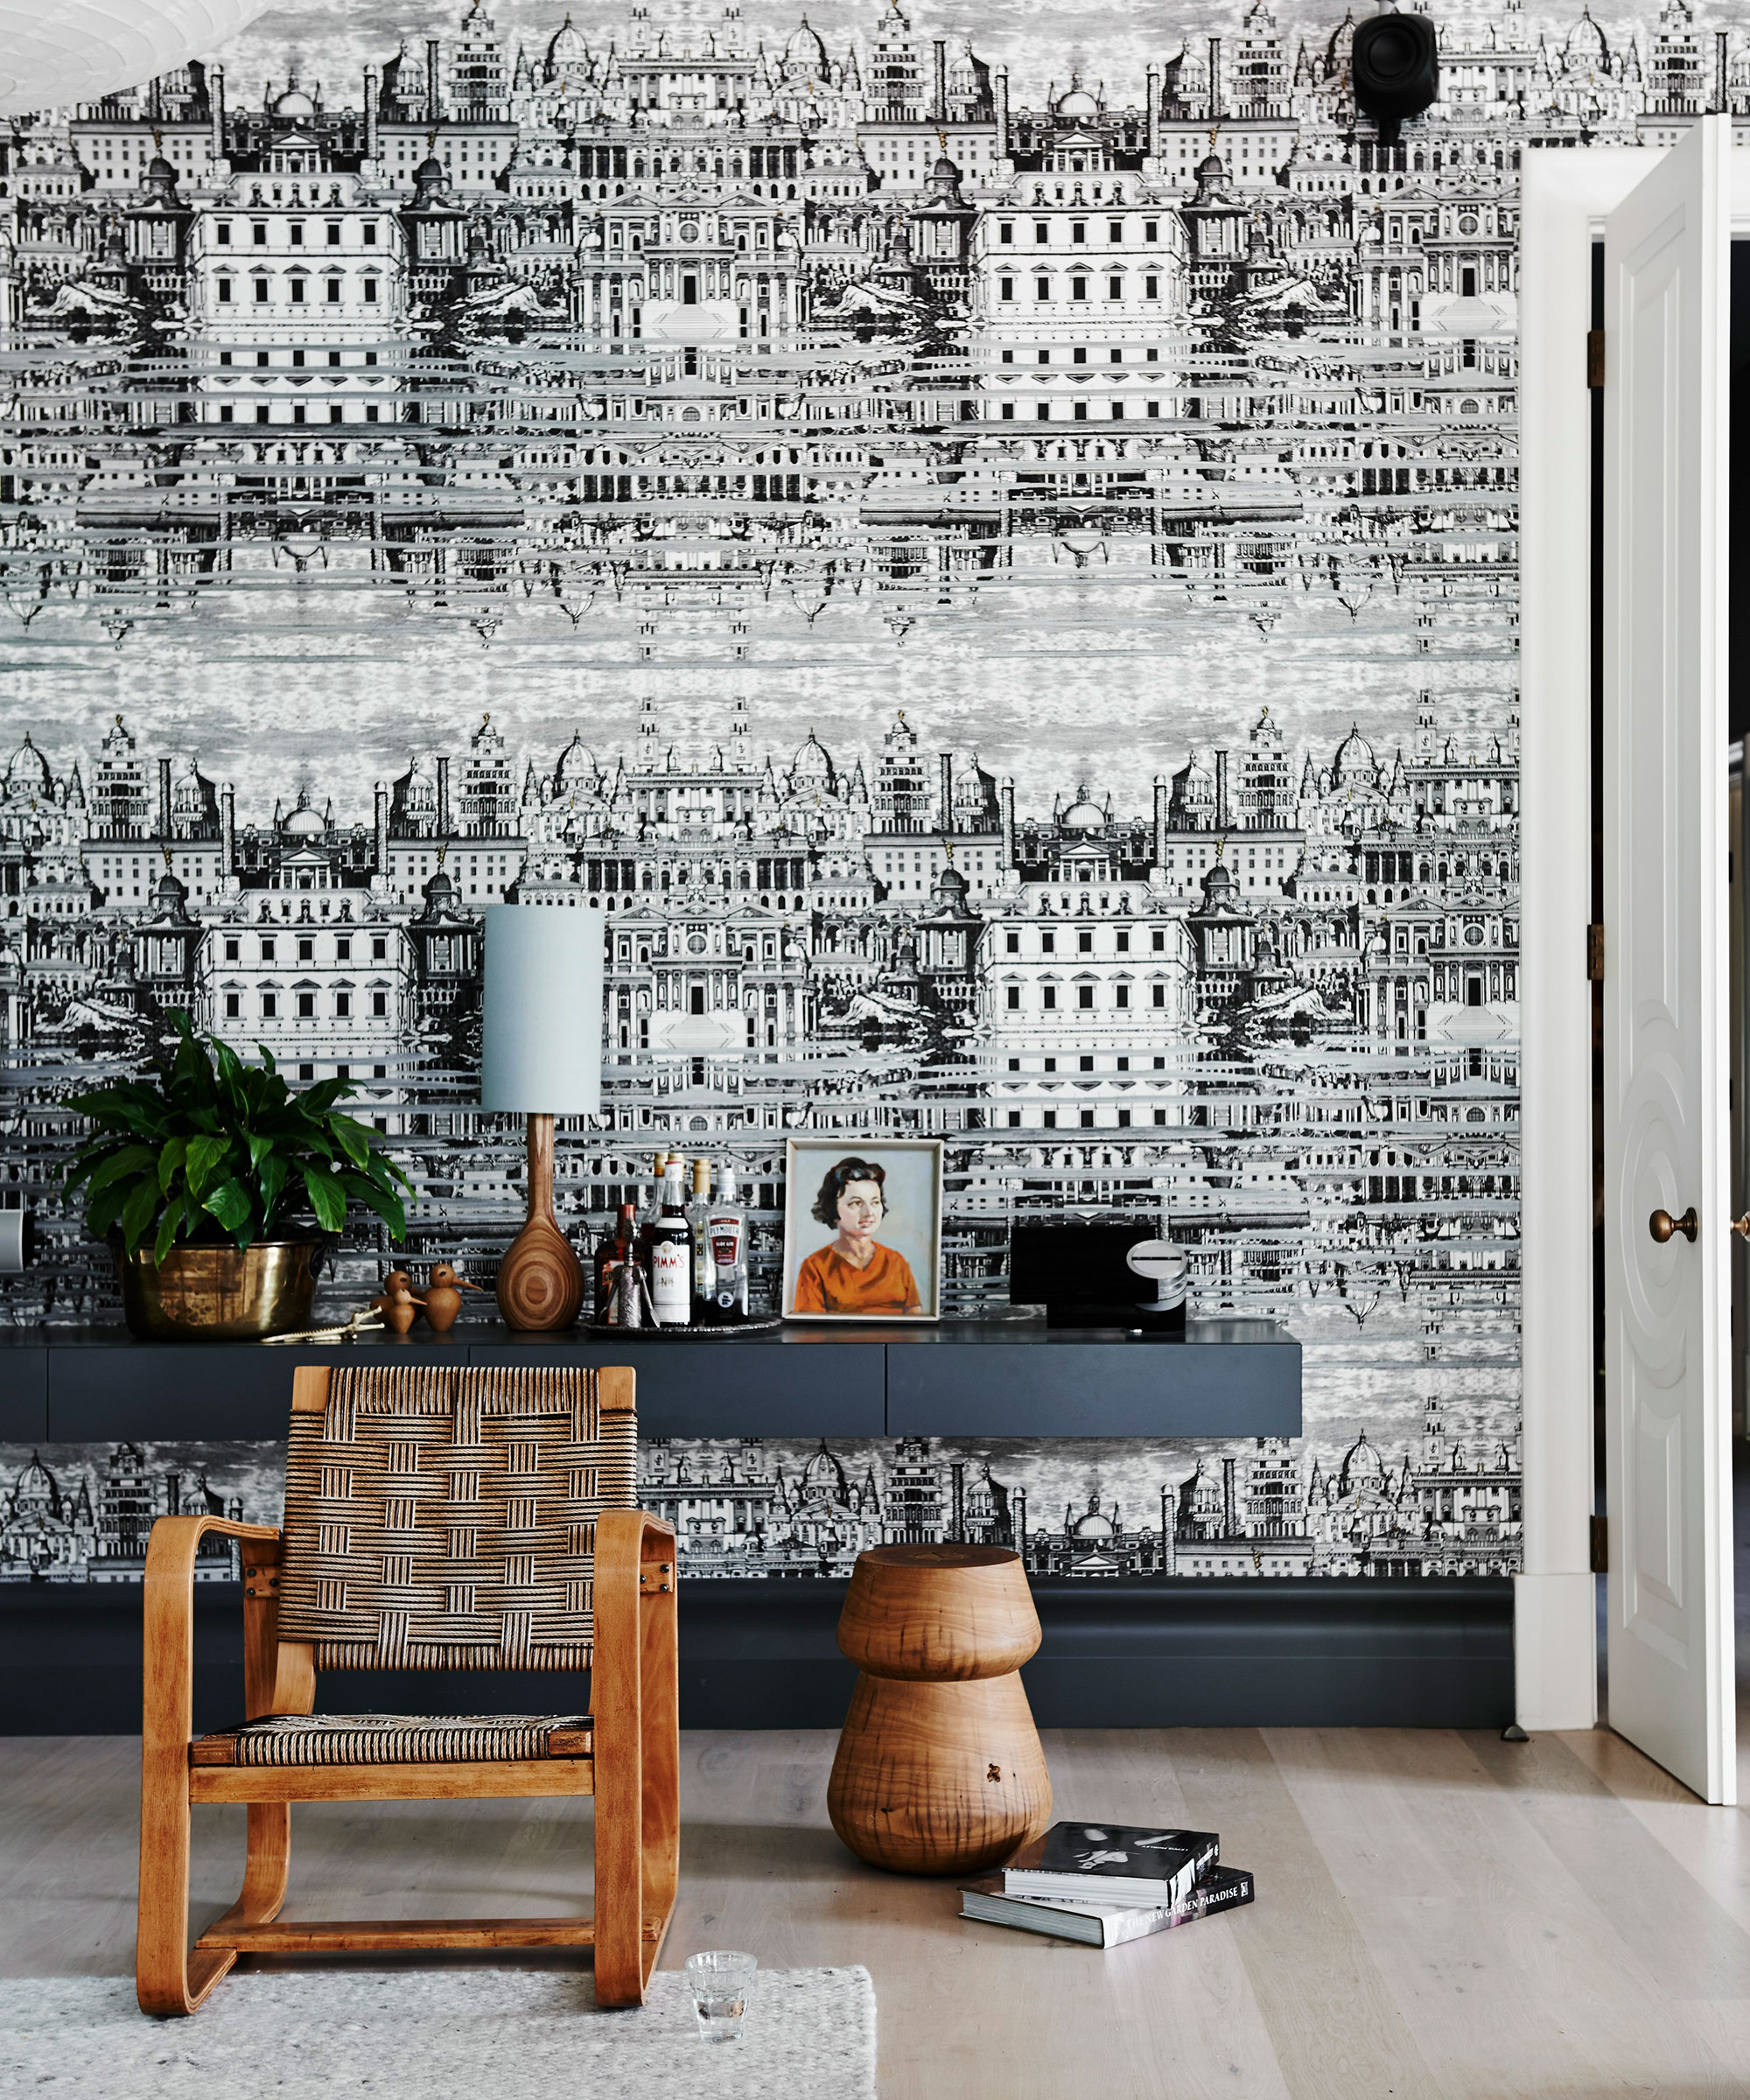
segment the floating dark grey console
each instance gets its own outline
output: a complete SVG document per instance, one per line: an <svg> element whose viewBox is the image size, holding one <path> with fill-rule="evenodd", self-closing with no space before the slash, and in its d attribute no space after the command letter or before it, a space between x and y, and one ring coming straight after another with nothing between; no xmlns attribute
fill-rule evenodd
<svg viewBox="0 0 1750 2100"><path fill-rule="evenodd" d="M585 1334L517 1335L493 1323L336 1347L140 1344L121 1329L43 1329L0 1337L0 1440L67 1443L122 1438L275 1440L285 1435L292 1368L300 1362L338 1364L399 1350L416 1362L633 1363L638 1370L640 1429L644 1437L866 1438L897 1434L1031 1438L1292 1436L1301 1432L1300 1348L1284 1329L1264 1320L1191 1320L1180 1335L1139 1338L1119 1330L1051 1329L1033 1320L786 1328L781 1334L677 1343L655 1339L610 1341Z"/></svg>
<svg viewBox="0 0 1750 2100"><path fill-rule="evenodd" d="M639 1427L643 1437L881 1437L885 1432L884 1351L878 1346L851 1344L814 1348L794 1348L788 1333L739 1340L626 1340L506 1334L494 1340L470 1340L468 1357L476 1365L539 1360L598 1366L632 1363L637 1373Z"/></svg>

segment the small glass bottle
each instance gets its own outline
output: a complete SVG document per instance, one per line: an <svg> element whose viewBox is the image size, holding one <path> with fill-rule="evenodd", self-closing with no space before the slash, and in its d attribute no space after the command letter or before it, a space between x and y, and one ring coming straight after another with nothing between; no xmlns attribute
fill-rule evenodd
<svg viewBox="0 0 1750 2100"><path fill-rule="evenodd" d="M636 1232L636 1206L628 1202L620 1204L616 1219L604 1233L595 1253L595 1321L605 1322L613 1287L613 1269L632 1257Z"/></svg>
<svg viewBox="0 0 1750 2100"><path fill-rule="evenodd" d="M710 1207L707 1228L710 1238L713 1274L711 1296L715 1320L727 1324L746 1320L748 1316L748 1220L746 1208L738 1200L735 1169L727 1162L719 1171L718 1193Z"/></svg>
<svg viewBox="0 0 1750 2100"><path fill-rule="evenodd" d="M663 1179L671 1155L665 1152L659 1152L654 1155L654 1178L648 1203L644 1205L640 1214L640 1224L647 1225L653 1222L661 1214Z"/></svg>
<svg viewBox="0 0 1750 2100"><path fill-rule="evenodd" d="M709 1320L713 1292L712 1257L709 1230L710 1166L708 1158L695 1158L691 1164L691 1199L685 1211L693 1242L694 1266L692 1285L694 1321Z"/></svg>
<svg viewBox="0 0 1750 2100"><path fill-rule="evenodd" d="M637 1256L644 1269L648 1280L650 1250L654 1226L662 1213L663 1181L669 1154L659 1152L654 1157L654 1179L648 1200L640 1200L637 1214L637 1228L634 1243Z"/></svg>

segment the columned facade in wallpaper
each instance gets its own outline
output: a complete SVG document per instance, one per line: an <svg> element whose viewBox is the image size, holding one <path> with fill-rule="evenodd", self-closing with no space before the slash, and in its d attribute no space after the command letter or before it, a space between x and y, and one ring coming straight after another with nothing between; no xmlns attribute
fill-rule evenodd
<svg viewBox="0 0 1750 2100"><path fill-rule="evenodd" d="M890 5L782 21L670 5L575 23L459 13L301 52L277 17L215 60L98 105L20 122L0 146L0 1011L5 1196L38 1212L38 1258L0 1298L14 1322L115 1318L107 1262L54 1194L70 1090L145 1055L172 1007L312 1078L344 1072L419 1185L412 1255L488 1270L520 1215L518 1134L472 1111L481 909L499 900L602 905L608 922L604 1127L561 1132L560 1206L582 1234L673 1144L735 1160L757 1203L756 1283L774 1288L784 1134L804 1129L944 1137L949 1316L1006 1308L1006 1234L1015 1217L1144 1215L1192 1248L1197 1306L1281 1319L1305 1345L1306 1436L1292 1443L791 1446L722 1440L645 1447L645 1499L682 1524L695 1573L842 1572L866 1544L946 1535L1016 1543L1035 1572L1095 1576L1505 1573L1518 1556L1518 853L1515 390L1517 169L1530 148L1672 140L1701 109L1749 101L1743 49L1676 5L1621 32L1506 9L1443 28L1444 101L1386 146L1347 94L1347 26L1280 28L1261 4L1189 36L1126 26L1079 67L1063 18L996 16L971 38ZM276 1503L270 1446L4 1451L0 1577L136 1575L143 1512ZM355 1303L386 1253L360 1226L340 1254L329 1304Z"/></svg>

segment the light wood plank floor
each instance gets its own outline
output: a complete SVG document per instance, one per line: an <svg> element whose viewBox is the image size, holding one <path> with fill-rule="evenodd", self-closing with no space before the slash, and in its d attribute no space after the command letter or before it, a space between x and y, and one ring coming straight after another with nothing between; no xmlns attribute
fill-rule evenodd
<svg viewBox="0 0 1750 2100"><path fill-rule="evenodd" d="M696 1733L683 1737L683 1894L664 1965L704 1945L746 1947L770 1966L864 1962L878 1993L882 2100L1592 2100L1630 2093L1714 2100L1750 2093L1750 1824L1744 1811L1704 1809L1640 1755L1603 1731L1508 1746L1479 1732L1243 1730L1046 1733L1059 1811L1138 1820L1173 1817L1222 1832L1224 1856L1259 1874L1254 1908L1105 1954L958 1922L950 1885L893 1879L859 1866L831 1836L824 1805L830 1733ZM546 1913L589 1905L587 1802L301 1807L295 1814L292 1916ZM126 1739L13 1739L0 1744L0 1974L130 1972L138 1749ZM197 1917L203 1924L234 1894L242 1812L197 1811Z"/></svg>

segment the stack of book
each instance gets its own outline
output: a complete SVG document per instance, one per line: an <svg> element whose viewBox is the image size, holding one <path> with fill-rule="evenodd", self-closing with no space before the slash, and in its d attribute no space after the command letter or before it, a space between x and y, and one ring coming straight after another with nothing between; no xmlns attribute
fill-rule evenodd
<svg viewBox="0 0 1750 2100"><path fill-rule="evenodd" d="M1218 1834L1182 1829L1059 1822L1024 1849L1001 1873L963 1886L961 1916L1108 1948L1253 1901L1255 1890L1251 1871L1220 1865Z"/></svg>

